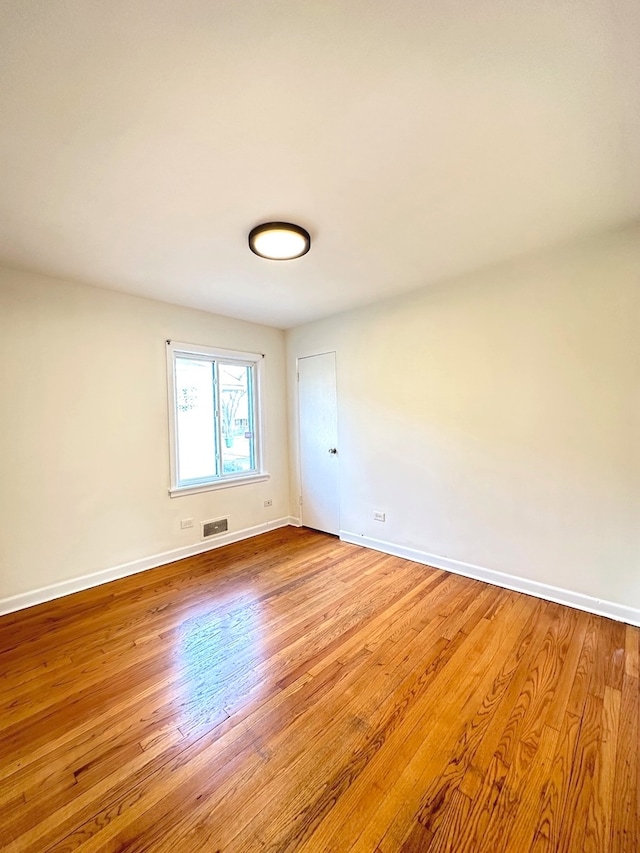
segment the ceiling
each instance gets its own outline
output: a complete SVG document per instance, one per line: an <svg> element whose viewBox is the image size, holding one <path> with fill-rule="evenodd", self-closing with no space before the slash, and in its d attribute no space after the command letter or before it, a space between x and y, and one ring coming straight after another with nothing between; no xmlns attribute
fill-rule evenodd
<svg viewBox="0 0 640 853"><path fill-rule="evenodd" d="M0 259L7 264L284 328L623 224L640 217L640 5L636 0L387 0L0 0ZM312 233L311 253L288 263L263 261L248 250L247 235L253 225L272 218L298 222Z"/></svg>

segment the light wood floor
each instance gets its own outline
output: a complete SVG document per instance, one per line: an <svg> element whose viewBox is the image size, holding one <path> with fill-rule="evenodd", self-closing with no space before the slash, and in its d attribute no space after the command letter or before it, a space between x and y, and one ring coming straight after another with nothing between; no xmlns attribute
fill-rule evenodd
<svg viewBox="0 0 640 853"><path fill-rule="evenodd" d="M288 528L0 619L0 848L9 851L168 851L174 853L229 851L457 851L536 851L640 851L638 796L638 629L353 546L307 530Z"/></svg>

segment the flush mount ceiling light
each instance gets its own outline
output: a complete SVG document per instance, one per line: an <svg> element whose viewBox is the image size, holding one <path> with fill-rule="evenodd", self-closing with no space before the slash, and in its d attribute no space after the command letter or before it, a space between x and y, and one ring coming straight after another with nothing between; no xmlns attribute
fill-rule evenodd
<svg viewBox="0 0 640 853"><path fill-rule="evenodd" d="M248 240L250 249L257 255L264 258L274 260L290 260L300 257L308 252L310 248L310 235L305 229L295 224L284 222L269 222L257 226L251 230Z"/></svg>

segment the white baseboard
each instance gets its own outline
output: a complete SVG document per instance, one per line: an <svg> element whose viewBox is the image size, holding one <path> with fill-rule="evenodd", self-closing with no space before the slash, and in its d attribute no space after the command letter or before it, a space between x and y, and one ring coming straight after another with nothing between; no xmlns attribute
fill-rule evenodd
<svg viewBox="0 0 640 853"><path fill-rule="evenodd" d="M192 556L261 534L268 531L291 525L299 525L299 520L284 517L266 523L216 536L214 541L200 542L136 560L110 568L24 593L0 599L0 616L9 613L23 609L153 568Z"/></svg>
<svg viewBox="0 0 640 853"><path fill-rule="evenodd" d="M509 574L428 553L420 550L366 537L361 535L340 530L340 540L353 544L358 545L474 579L609 618L636 626L640 626L640 609L638 609Z"/></svg>
<svg viewBox="0 0 640 853"><path fill-rule="evenodd" d="M640 627L640 610L616 603L513 575L508 574L415 549L341 530L339 535L342 541L379 551L515 591L520 592ZM211 542L201 542L175 549L28 592L0 599L0 615L20 610L102 584L208 551L276 529L287 526L301 527L301 519L291 516L218 536Z"/></svg>

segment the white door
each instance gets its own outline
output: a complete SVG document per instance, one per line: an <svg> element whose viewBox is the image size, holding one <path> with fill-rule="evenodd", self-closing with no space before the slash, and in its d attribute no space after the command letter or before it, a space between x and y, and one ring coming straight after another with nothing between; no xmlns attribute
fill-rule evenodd
<svg viewBox="0 0 640 853"><path fill-rule="evenodd" d="M335 352L320 355L300 358L298 362L299 437L301 480L301 518L303 525L337 535L339 531L339 509L336 378Z"/></svg>

